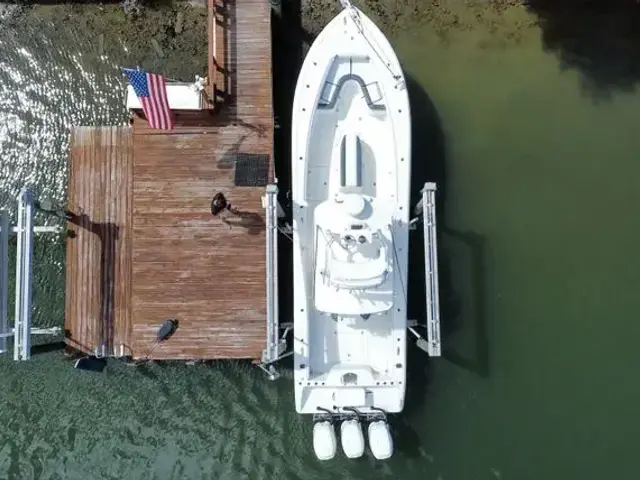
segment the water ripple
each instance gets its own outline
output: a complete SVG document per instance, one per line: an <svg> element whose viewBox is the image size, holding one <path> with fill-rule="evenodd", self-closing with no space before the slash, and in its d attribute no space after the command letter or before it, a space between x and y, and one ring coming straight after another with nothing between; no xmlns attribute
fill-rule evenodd
<svg viewBox="0 0 640 480"><path fill-rule="evenodd" d="M43 20L3 31L0 36L3 47L0 51L0 154L2 165L0 172L0 206L15 207L15 197L23 185L30 184L41 194L63 202L66 196L66 189L69 131L72 125L120 124L125 118L123 90L124 81L115 62L104 56L87 55L78 48L86 43L76 32L59 30L50 22Z"/></svg>

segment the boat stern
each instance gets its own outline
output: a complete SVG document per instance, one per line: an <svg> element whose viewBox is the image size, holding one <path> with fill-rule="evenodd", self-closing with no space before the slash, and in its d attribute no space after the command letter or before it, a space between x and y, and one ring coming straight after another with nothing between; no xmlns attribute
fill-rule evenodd
<svg viewBox="0 0 640 480"><path fill-rule="evenodd" d="M354 408L361 413L366 414L382 410L387 413L397 413L403 410L405 395L405 369L403 364L397 364L400 365L392 375L386 374L375 374L370 367L362 366L355 366L335 365L325 374L302 381L298 379L295 386L295 395L296 411L301 414L315 414L328 411L337 416Z"/></svg>

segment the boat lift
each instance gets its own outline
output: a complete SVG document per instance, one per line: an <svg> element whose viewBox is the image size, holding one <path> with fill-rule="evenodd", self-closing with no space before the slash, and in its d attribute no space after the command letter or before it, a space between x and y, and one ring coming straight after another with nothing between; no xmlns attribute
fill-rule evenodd
<svg viewBox="0 0 640 480"><path fill-rule="evenodd" d="M437 244L436 209L435 195L436 189L436 183L426 182L422 190L422 198L416 206L417 217L411 220L410 227L415 229L419 220L423 221L425 271L426 324L422 324L415 320L408 321L408 329L416 338L416 345L432 357L441 357L440 317L439 298L438 271ZM418 333L416 327L424 327L427 331L427 339Z"/></svg>
<svg viewBox="0 0 640 480"><path fill-rule="evenodd" d="M292 322L279 323L278 292L278 232L290 238L291 232L290 225L279 226L279 219L286 216L278 200L278 186L270 183L263 198L263 206L266 211L266 276L267 298L267 344L260 361L257 365L267 374L270 381L280 377L274 365L278 361L291 355L292 351L286 351L288 334L293 328ZM436 208L435 196L436 184L428 181L423 187L421 200L416 206L417 216L409 223L410 229L416 229L421 219L423 224L425 270L426 323L421 323L416 320L407 320L407 328L416 338L416 345L432 357L441 357L440 316L438 274ZM417 328L425 328L427 333L426 339L418 332Z"/></svg>
<svg viewBox="0 0 640 480"><path fill-rule="evenodd" d="M284 212L277 199L278 191L277 185L271 184L266 187L266 193L263 199L263 206L266 211L266 280L267 302L267 344L260 361L257 365L267 374L270 380L275 380L279 375L274 365L278 361L293 354L293 351L286 352L287 342L286 338L292 327L291 323L279 324L278 275L278 219L284 217Z"/></svg>
<svg viewBox="0 0 640 480"><path fill-rule="evenodd" d="M34 217L38 203L32 191L27 188L23 188L18 197L18 217L16 226L11 226L9 214L6 210L0 210L0 354L7 353L7 338L14 337L13 354L16 361L27 360L31 359L31 335L59 335L61 331L60 327L33 329L32 324L32 268L34 233L59 233L64 229L59 226L34 226ZM17 238L16 265L15 280L16 290L14 328L9 328L8 316L9 250L9 237L15 234Z"/></svg>

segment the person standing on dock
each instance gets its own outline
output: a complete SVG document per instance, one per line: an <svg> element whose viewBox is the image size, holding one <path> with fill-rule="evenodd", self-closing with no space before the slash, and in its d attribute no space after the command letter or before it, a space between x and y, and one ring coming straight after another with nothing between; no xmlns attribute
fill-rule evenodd
<svg viewBox="0 0 640 480"><path fill-rule="evenodd" d="M231 205L226 198L222 192L217 192L214 196L211 203L211 211L212 215L217 216L224 211L231 211Z"/></svg>

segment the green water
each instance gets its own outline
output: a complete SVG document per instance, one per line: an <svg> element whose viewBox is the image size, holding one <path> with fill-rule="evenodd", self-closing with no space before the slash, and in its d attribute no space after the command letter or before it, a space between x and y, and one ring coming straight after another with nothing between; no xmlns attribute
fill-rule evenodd
<svg viewBox="0 0 640 480"><path fill-rule="evenodd" d="M543 53L536 30L517 47L473 48L479 40L477 32L454 36L445 48L426 31L401 38L396 45L409 73L428 91L440 114L446 141L446 199L440 227L443 232L443 253L451 260L451 296L459 302L459 312L443 320L453 323L445 345L449 360L435 362L430 394L416 422L425 450L434 458L428 469L447 478L583 478L635 478L632 440L640 430L634 410L640 399L640 385L633 380L640 365L635 343L640 331L634 320L639 307L640 263L634 253L640 220L632 211L640 200L638 185L640 140L634 120L640 107L639 94L615 94L609 101L597 103L582 92L577 72L560 72L556 56Z"/></svg>
<svg viewBox="0 0 640 480"><path fill-rule="evenodd" d="M8 358L0 359L0 478L315 479L570 479L637 479L635 445L640 429L635 407L640 404L639 360L637 355L640 267L634 247L640 226L634 207L640 202L637 122L640 94L613 92L610 99L596 102L584 89L580 72L561 69L557 55L544 51L538 27L528 26L510 41L481 26L441 34L430 24L392 37L409 78L415 127L414 170L439 181L444 358L429 361L419 352L412 351L406 412L394 419L397 453L388 461L336 459L325 464L314 460L310 422L295 414L291 377L286 367L280 380L269 383L255 367L227 362L216 366L150 365L134 368L112 361L103 374L79 373L56 351L36 355L30 363L16 364ZM32 20L30 29L3 30L0 34L0 176L3 205L7 205L25 180L34 183L42 191L61 200L65 196L67 132L71 124L119 123L123 118L119 63L128 58L126 41L102 58L91 45L91 35ZM37 323L62 325L64 249L61 242L41 240L37 253ZM527 17L517 10L513 20Z"/></svg>

